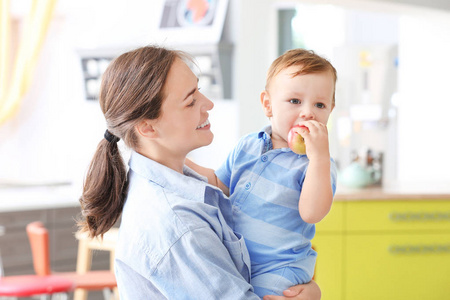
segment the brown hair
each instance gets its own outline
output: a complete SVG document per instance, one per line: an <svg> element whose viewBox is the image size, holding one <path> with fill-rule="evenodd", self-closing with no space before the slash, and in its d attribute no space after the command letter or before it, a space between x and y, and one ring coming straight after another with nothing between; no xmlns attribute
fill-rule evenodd
<svg viewBox="0 0 450 300"><path fill-rule="evenodd" d="M125 145L132 149L137 149L138 143L135 127L142 119L155 119L160 116L162 103L164 98L163 89L168 73L175 59L187 57L184 53L154 46L147 46L122 54L110 63L102 77L99 99L100 105L106 121L108 131L124 141ZM102 235L112 227L120 217L124 205L127 188L127 171L116 142L109 142L103 138L99 143L95 154L89 166L84 183L81 199L82 219L78 221L78 225L82 231L88 231L91 237Z"/></svg>
<svg viewBox="0 0 450 300"><path fill-rule="evenodd" d="M332 74L335 84L337 80L337 71L330 62L326 59L316 54L314 51L299 48L297 49L292 49L287 51L282 55L277 58L271 65L268 71L266 81L266 88L267 90L272 79L277 75L284 69L293 66L299 66L299 70L291 75L294 77L303 74L307 74L324 72L328 71ZM333 92L333 106L335 103L335 96Z"/></svg>

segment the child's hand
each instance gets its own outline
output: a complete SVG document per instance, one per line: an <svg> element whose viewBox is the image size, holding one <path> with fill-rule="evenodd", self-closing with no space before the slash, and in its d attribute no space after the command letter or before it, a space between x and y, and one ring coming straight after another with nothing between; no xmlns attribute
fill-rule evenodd
<svg viewBox="0 0 450 300"><path fill-rule="evenodd" d="M268 295L263 297L264 300L284 300L288 299L295 300L321 300L321 291L319 287L316 282L312 281L310 283L298 285L291 287L283 292L283 296Z"/></svg>
<svg viewBox="0 0 450 300"><path fill-rule="evenodd" d="M314 120L310 120L308 121L303 121L298 123L298 125L307 127L305 128L299 128L299 132L305 140L306 148L306 154L309 160L313 160L330 159L329 149L328 132L326 125L323 124Z"/></svg>

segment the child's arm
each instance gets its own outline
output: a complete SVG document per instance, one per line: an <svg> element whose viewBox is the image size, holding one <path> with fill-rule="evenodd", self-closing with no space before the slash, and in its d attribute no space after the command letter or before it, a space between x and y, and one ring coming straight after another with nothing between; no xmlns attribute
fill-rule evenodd
<svg viewBox="0 0 450 300"><path fill-rule="evenodd" d="M213 169L203 167L191 161L190 159L186 158L185 163L187 166L203 176L207 177L208 181L208 183L217 187L221 189L225 195L229 196L229 188L218 179Z"/></svg>
<svg viewBox="0 0 450 300"><path fill-rule="evenodd" d="M307 121L299 125L305 125L309 130L304 129L301 133L305 140L307 156L309 160L309 164L303 184L299 202L299 211L303 220L308 223L316 223L323 219L328 213L331 207L333 199L333 195L330 172L330 158L328 140L328 133L325 125L315 121Z"/></svg>

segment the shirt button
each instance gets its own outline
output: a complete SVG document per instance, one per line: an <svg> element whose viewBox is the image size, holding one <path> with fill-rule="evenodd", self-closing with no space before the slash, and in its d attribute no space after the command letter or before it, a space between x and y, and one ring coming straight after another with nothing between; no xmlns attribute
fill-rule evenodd
<svg viewBox="0 0 450 300"><path fill-rule="evenodd" d="M249 183L246 184L245 189L248 190L250 189L251 185L250 181Z"/></svg>
<svg viewBox="0 0 450 300"><path fill-rule="evenodd" d="M264 162L266 162L268 159L269 158L265 155L261 157L261 160Z"/></svg>

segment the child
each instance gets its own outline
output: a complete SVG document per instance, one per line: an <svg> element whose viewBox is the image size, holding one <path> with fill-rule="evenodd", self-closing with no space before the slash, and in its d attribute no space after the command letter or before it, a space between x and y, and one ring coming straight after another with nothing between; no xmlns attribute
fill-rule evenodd
<svg viewBox="0 0 450 300"><path fill-rule="evenodd" d="M107 129L99 144L88 171L80 200L83 216L78 225L93 237L103 235L121 217L119 236L115 253L115 273L121 300L150 299L259 299L250 284L249 256L242 238L234 233L233 227L231 205L221 190L206 183L203 178L184 165L186 156L191 150L210 144L213 138L207 113L213 108L213 103L198 91L198 79L185 63L186 56L180 52L158 47L147 46L122 54L111 63L103 75L99 102L106 121ZM300 293L292 295L297 299L320 300L320 289L313 283L294 288ZM128 172L123 162L117 143L121 139L132 150Z"/></svg>
<svg viewBox="0 0 450 300"><path fill-rule="evenodd" d="M229 155L225 163L216 171L198 166L189 161L187 163L198 172L208 177L209 183L220 187L232 200L235 230L243 235L252 260L252 284L260 297L269 294L281 294L282 290L294 284L309 282L313 276L316 253L311 247L311 240L315 233L315 223L323 219L330 210L336 185L336 169L334 161L330 158L326 123L335 105L335 85L337 77L335 68L325 59L310 51L298 49L288 51L274 61L268 72L265 90L261 94L261 102L263 109L271 124L260 131L243 137ZM306 155L297 155L288 148L288 131L296 125L304 126L296 130L304 137L306 147Z"/></svg>

